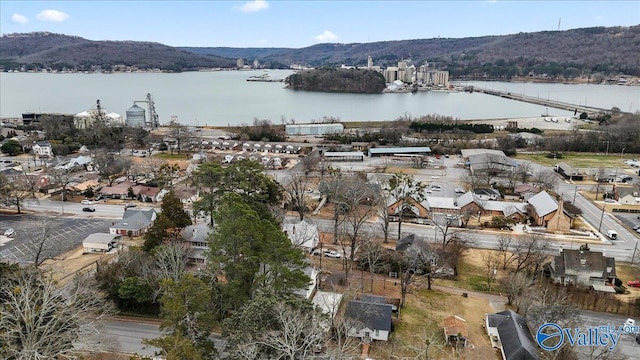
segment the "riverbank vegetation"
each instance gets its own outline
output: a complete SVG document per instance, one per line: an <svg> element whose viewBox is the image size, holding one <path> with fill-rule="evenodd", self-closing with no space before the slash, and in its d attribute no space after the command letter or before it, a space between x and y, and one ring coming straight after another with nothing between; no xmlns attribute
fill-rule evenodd
<svg viewBox="0 0 640 360"><path fill-rule="evenodd" d="M372 70L344 69L323 68L321 69L305 70L291 75L284 80L287 86L296 90L300 90L330 92L361 93L377 94L382 93L385 87L385 80L381 73Z"/></svg>

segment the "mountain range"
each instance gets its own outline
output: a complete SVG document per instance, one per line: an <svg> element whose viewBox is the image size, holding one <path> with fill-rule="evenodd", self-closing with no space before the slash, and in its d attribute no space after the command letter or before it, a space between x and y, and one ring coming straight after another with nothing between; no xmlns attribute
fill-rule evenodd
<svg viewBox="0 0 640 360"><path fill-rule="evenodd" d="M92 66L106 67L116 65L124 65L173 71L185 71L216 67L235 67L237 58L242 58L250 64L257 59L265 68L289 68L293 63L315 67L345 65L366 66L368 56L372 57L375 65L384 67L397 64L402 58L417 66L428 62L429 66L449 70L452 76L502 78L532 73L568 77L598 73L608 75L617 74L640 75L640 25L628 27L597 27L558 31L548 31L507 35L460 38L439 38L344 44L319 44L299 49L283 48L178 47L173 47L151 42L113 41L93 41L73 36L48 33L10 34L0 37L0 68L9 69L23 66L39 68L46 67L57 68L64 67L85 69Z"/></svg>

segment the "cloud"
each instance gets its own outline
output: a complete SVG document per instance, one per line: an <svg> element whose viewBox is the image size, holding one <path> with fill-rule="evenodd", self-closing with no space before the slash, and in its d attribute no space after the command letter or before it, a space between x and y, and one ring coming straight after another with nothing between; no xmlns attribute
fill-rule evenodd
<svg viewBox="0 0 640 360"><path fill-rule="evenodd" d="M327 42L332 41L338 39L338 36L332 32L328 30L325 30L323 33L316 36L315 37L316 40L322 42Z"/></svg>
<svg viewBox="0 0 640 360"><path fill-rule="evenodd" d="M48 10L44 10L37 14L36 17L38 20L43 21L61 22L67 20L69 17L69 15L63 12L57 10L49 9Z"/></svg>
<svg viewBox="0 0 640 360"><path fill-rule="evenodd" d="M251 0L253 1L248 1L241 6L239 7L234 7L235 10L237 10L241 11L245 13L256 12L263 10L265 10L269 8L269 3L265 0Z"/></svg>
<svg viewBox="0 0 640 360"><path fill-rule="evenodd" d="M15 13L11 17L11 21L18 24L24 24L29 22L28 18L23 15Z"/></svg>

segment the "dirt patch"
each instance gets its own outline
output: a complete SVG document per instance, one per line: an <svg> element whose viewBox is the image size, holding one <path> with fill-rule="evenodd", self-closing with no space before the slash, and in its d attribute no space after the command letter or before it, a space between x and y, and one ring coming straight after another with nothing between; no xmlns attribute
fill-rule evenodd
<svg viewBox="0 0 640 360"><path fill-rule="evenodd" d="M40 268L51 273L53 279L61 286L65 285L72 281L75 274L80 273L90 272L95 270L99 262L107 262L115 258L117 255L112 249L112 253L93 253L83 254L83 247L79 246L67 252L62 254L55 259L50 259L44 262Z"/></svg>

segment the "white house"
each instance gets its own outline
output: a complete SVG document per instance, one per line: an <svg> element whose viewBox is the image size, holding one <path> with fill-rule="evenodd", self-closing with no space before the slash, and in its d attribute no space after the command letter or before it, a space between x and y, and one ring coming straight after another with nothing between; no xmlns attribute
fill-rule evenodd
<svg viewBox="0 0 640 360"><path fill-rule="evenodd" d="M53 155L52 148L50 143L46 141L39 141L41 142L37 142L32 146L32 150L35 155L40 156L45 156L49 157Z"/></svg>
<svg viewBox="0 0 640 360"><path fill-rule="evenodd" d="M302 248L305 252L311 252L317 245L319 241L319 233L316 225L310 224L303 220L296 224L283 224L283 231L294 246Z"/></svg>
<svg viewBox="0 0 640 360"><path fill-rule="evenodd" d="M311 280L306 288L299 289L295 291L295 294L303 297L308 300L313 297L317 286L317 282L319 273L319 271L311 267L304 268L304 272Z"/></svg>

